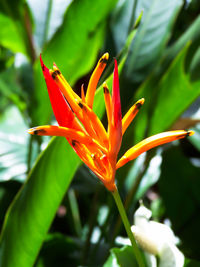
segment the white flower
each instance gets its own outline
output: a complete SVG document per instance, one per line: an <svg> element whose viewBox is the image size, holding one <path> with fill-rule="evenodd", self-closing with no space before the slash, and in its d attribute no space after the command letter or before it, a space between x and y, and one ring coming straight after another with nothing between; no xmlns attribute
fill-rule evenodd
<svg viewBox="0 0 200 267"><path fill-rule="evenodd" d="M147 260L150 266L157 266L154 258L155 258L152 254L159 257L159 267L182 267L184 264L184 255L180 252L176 246L176 238L173 232L169 226L153 221L149 220L151 216L151 211L146 208L142 205L141 205L134 215L134 220L135 224L131 228L136 240L143 249L147 252L146 254L148 259Z"/></svg>

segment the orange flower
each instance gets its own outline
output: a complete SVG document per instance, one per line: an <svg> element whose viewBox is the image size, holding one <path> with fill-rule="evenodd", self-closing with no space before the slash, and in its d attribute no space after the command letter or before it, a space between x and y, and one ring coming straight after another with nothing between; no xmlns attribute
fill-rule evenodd
<svg viewBox="0 0 200 267"><path fill-rule="evenodd" d="M186 131L182 130L165 132L147 138L131 148L117 161L118 152L119 152L122 140L122 136L138 112L140 108L144 103L144 99L138 100L122 118L121 109L118 72L117 61L115 60L112 97L106 83L103 84L105 103L108 121L108 130L106 131L103 125L92 109L96 88L100 77L105 67L109 57L107 52L100 59L90 79L86 95L81 87L81 98L74 92L54 63L53 70L49 70L44 64L40 56L42 68L54 114L59 126L40 126L29 129L29 133L35 135L61 136L65 137L78 155L82 160L97 176L103 183L108 190L112 191L116 191L115 178L115 174L116 170L128 162L134 159L144 152L154 147L179 139L192 135L194 131Z"/></svg>

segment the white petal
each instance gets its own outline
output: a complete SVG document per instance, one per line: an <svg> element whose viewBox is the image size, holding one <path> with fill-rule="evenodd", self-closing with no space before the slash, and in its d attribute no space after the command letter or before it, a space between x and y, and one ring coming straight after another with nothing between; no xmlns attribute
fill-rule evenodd
<svg viewBox="0 0 200 267"><path fill-rule="evenodd" d="M132 227L131 225L131 230L136 240L140 246L141 248L150 253L156 255L160 252L159 250L159 246L157 244L152 238L152 236L145 233L138 227L133 225Z"/></svg>
<svg viewBox="0 0 200 267"><path fill-rule="evenodd" d="M160 255L160 260L159 267L183 267L184 263L184 256L178 249L174 244L165 244L165 246L163 246L162 251L161 250L159 257Z"/></svg>

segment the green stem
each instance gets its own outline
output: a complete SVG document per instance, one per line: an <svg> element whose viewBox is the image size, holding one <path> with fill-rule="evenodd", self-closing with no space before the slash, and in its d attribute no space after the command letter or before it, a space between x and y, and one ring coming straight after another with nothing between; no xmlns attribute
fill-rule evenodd
<svg viewBox="0 0 200 267"><path fill-rule="evenodd" d="M112 194L116 203L117 206L123 223L128 236L131 242L134 252L135 256L139 266L141 267L145 267L141 253L137 245L134 237L131 231L131 229L126 213L122 202L119 194L118 190L115 190Z"/></svg>

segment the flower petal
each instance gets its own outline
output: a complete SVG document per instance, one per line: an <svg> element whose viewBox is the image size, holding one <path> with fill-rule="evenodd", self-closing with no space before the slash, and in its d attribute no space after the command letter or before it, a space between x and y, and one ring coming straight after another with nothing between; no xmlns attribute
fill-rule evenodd
<svg viewBox="0 0 200 267"><path fill-rule="evenodd" d="M108 127L111 123L112 119L112 101L110 93L107 85L105 81L103 84L104 97L106 110L108 122Z"/></svg>
<svg viewBox="0 0 200 267"><path fill-rule="evenodd" d="M86 101L85 98L84 85L85 84L82 84L81 89L81 98L83 103L87 102Z"/></svg>
<svg viewBox="0 0 200 267"><path fill-rule="evenodd" d="M121 167L129 161L134 159L144 152L149 150L150 149L163 144L176 140L181 139L194 134L194 132L193 131L189 131L180 130L176 131L172 131L160 133L145 139L134 146L127 151L119 160L116 167L117 169Z"/></svg>
<svg viewBox="0 0 200 267"><path fill-rule="evenodd" d="M139 100L128 110L128 111L124 116L122 120L122 135L123 135L130 124L137 114L139 110L144 103L144 98L143 98Z"/></svg>
<svg viewBox="0 0 200 267"><path fill-rule="evenodd" d="M29 134L43 136L61 136L65 137L69 141L70 138L71 142L78 142L83 144L88 145L89 149L91 146L91 150L93 147L93 151L98 151L98 149L104 153L107 153L107 150L102 146L94 139L87 135L81 131L77 131L77 130L59 126L45 125L44 126L40 126L29 129L28 132Z"/></svg>
<svg viewBox="0 0 200 267"><path fill-rule="evenodd" d="M110 151L111 157L115 157L112 159L116 158L120 148L122 139L122 123L121 104L120 97L119 84L118 69L117 65L117 61L115 60L114 74L113 79L113 83L112 102L112 120L110 126L109 124L110 133L109 131Z"/></svg>
<svg viewBox="0 0 200 267"><path fill-rule="evenodd" d="M78 118L78 119L82 120L81 114L80 112L81 110L78 104L81 100L81 99L73 90L63 76L60 71L54 63L54 65L53 70L50 70L50 73L53 79L65 97L71 108Z"/></svg>
<svg viewBox="0 0 200 267"><path fill-rule="evenodd" d="M44 65L41 55L40 56L40 60L43 73L46 83L49 96L53 111L56 119L59 125L67 127L72 127L72 125L74 122L74 115L72 111L64 97L58 86L55 82L51 76L48 68Z"/></svg>
<svg viewBox="0 0 200 267"><path fill-rule="evenodd" d="M95 136L92 136L96 139L99 140L101 144L107 147L108 145L108 136L106 131L103 125L100 120L97 116L89 106L81 102L79 104L80 108L81 106L83 116L84 118L84 126L90 124L90 125L94 131Z"/></svg>
<svg viewBox="0 0 200 267"><path fill-rule="evenodd" d="M92 108L94 99L94 97L97 85L101 75L103 72L106 66L106 64L109 58L109 54L107 53L105 53L100 59L98 62L96 67L92 74L91 78L90 78L86 94L86 102L90 108Z"/></svg>

